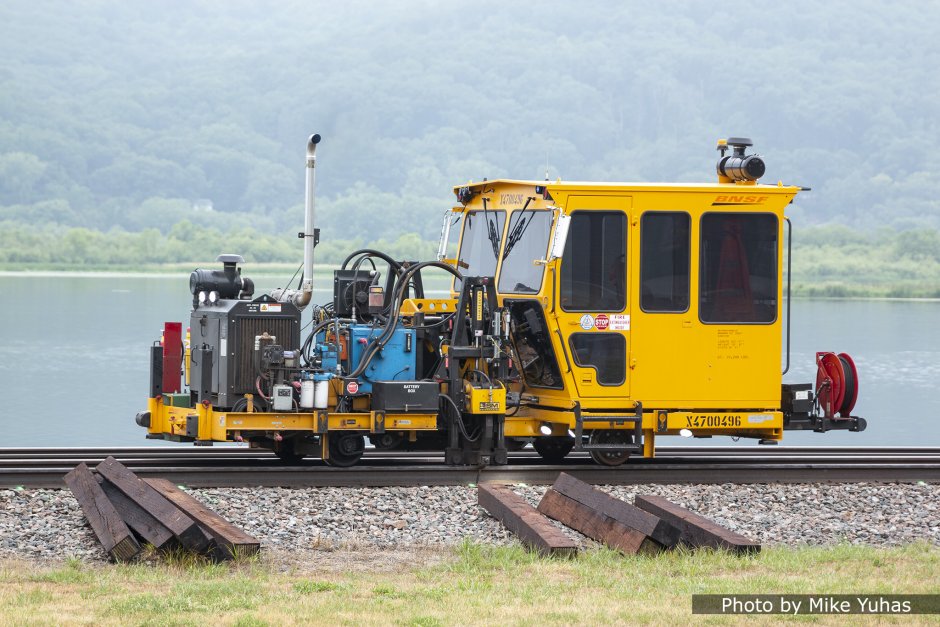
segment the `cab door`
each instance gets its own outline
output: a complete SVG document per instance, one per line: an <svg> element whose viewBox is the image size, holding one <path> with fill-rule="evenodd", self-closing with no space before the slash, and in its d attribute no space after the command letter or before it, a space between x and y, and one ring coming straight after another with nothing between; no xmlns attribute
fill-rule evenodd
<svg viewBox="0 0 940 627"><path fill-rule="evenodd" d="M565 351L570 364L579 397L617 399L628 397L630 392L628 360L630 345L630 308L628 282L629 245L628 238L632 198L621 196L570 196L565 211L571 215L571 223L557 279L558 305L556 311Z"/></svg>

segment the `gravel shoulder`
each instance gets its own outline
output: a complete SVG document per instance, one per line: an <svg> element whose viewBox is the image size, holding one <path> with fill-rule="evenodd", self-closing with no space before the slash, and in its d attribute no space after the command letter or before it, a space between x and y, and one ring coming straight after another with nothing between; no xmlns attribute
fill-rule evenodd
<svg viewBox="0 0 940 627"><path fill-rule="evenodd" d="M386 488L226 488L189 490L193 495L262 541L262 559L280 569L319 568L389 570L446 560L449 548L466 540L503 546L515 541L510 533L476 504L476 487L467 486ZM766 545L821 546L844 543L874 546L898 546L921 540L940 546L940 485L926 484L804 484L600 486L615 496L631 502L636 494L661 495ZM57 561L73 558L91 562L107 560L71 493L62 489L0 490L0 558ZM547 486L515 485L514 490L536 505ZM574 531L564 530L583 545L590 546L592 542Z"/></svg>

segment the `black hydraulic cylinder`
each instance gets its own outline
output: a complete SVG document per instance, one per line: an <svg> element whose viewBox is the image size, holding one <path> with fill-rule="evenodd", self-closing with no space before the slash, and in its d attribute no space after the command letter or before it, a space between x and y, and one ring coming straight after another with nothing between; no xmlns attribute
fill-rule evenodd
<svg viewBox="0 0 940 627"><path fill-rule="evenodd" d="M150 383L149 398L156 398L162 395L163 390L162 386L163 382L163 347L159 345L152 345L150 355Z"/></svg>
<svg viewBox="0 0 940 627"><path fill-rule="evenodd" d="M494 416L496 435L496 439L493 454L492 463L498 465L503 465L508 463L508 453L505 442L505 418L501 415Z"/></svg>
<svg viewBox="0 0 940 627"><path fill-rule="evenodd" d="M192 377L198 402L211 401L211 388L213 357L214 353L213 349L209 347L193 349L191 355L191 367L198 370L198 376Z"/></svg>

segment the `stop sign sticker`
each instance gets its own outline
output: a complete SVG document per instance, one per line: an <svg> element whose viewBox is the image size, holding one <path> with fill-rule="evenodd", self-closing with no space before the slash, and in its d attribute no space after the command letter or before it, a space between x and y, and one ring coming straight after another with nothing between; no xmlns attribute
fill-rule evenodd
<svg viewBox="0 0 940 627"><path fill-rule="evenodd" d="M602 331L607 329L610 323L609 315L603 314L598 314L594 320L594 325L597 329Z"/></svg>
<svg viewBox="0 0 940 627"><path fill-rule="evenodd" d="M346 390L348 394L356 394L359 390L359 384L357 380L349 380L346 385Z"/></svg>

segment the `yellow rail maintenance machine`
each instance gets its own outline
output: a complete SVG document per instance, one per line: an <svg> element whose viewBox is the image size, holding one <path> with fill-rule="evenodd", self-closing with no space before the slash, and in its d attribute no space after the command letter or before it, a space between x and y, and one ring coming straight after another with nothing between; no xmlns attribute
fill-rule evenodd
<svg viewBox="0 0 940 627"><path fill-rule="evenodd" d="M195 269L190 278L193 305L189 346L184 348L179 323L168 323L164 341L151 349L151 399L136 420L154 438L203 444L240 440L271 450L288 462L315 455L336 466L352 466L364 453L366 438L377 449L443 449L447 464L505 464L509 452L531 444L545 460L561 460L572 450L587 451L597 463L615 466L634 456L653 457L657 436L735 436L774 445L787 429L862 431L866 420L852 415L859 382L853 360L845 353L817 352L817 384L782 384L789 361L789 335L784 264L789 262L787 208L801 187L757 184L766 169L761 156L745 154L751 142L740 137L719 141L718 181L698 184L604 183L492 180L455 187L458 205L446 212L437 261L401 261L372 249L354 251L334 273L332 302L312 306L315 164L318 135L308 140L304 272L299 287L255 296L252 282L241 275L239 255L221 255L222 270ZM432 270L452 274L450 298L426 298L422 272ZM446 259L452 227L460 229L456 259ZM311 319L303 325L302 312L309 307Z"/></svg>

